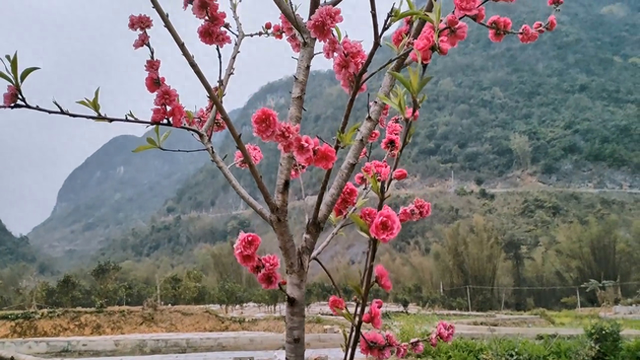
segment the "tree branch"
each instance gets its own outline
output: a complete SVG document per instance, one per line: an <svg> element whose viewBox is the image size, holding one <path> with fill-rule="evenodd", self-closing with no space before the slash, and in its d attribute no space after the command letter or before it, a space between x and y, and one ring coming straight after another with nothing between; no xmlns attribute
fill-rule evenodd
<svg viewBox="0 0 640 360"><path fill-rule="evenodd" d="M340 289L332 276L328 270L325 266L318 258L314 258L313 260L314 260L318 263L330 280L337 293L340 298L343 298L341 293Z"/></svg>
<svg viewBox="0 0 640 360"><path fill-rule="evenodd" d="M327 198L323 200L317 219L317 222L321 225L326 222L345 185L351 176L358 162L361 151L366 145L368 138L375 128L382 111L383 104L380 100L375 100L370 112L365 119L359 130L354 143L351 147L329 191ZM391 68L387 72L378 93L388 97L395 83L395 79L389 72L399 72L403 67L409 53L397 59ZM425 24L425 20L420 19L417 23L411 35L414 40L419 35ZM425 8L426 13L433 10L433 2L430 0ZM313 249L316 243L308 244L307 248Z"/></svg>
<svg viewBox="0 0 640 360"><path fill-rule="evenodd" d="M204 88L215 107L216 111L220 114L237 146L239 150L247 161L250 172L254 179L258 188L271 211L275 210L275 204L261 176L251 158L232 121L223 106L218 96L211 85L182 40L177 31L160 5L158 0L150 0L154 9L155 9L162 21L165 27L169 32L173 39Z"/></svg>
<svg viewBox="0 0 640 360"><path fill-rule="evenodd" d="M169 149L161 147L158 147L158 151L159 150L166 152L185 153L191 153L209 151L205 148L195 149Z"/></svg>
<svg viewBox="0 0 640 360"><path fill-rule="evenodd" d="M70 112L66 110L55 110L32 105L15 104L10 106L0 105L0 109L23 109L54 115L66 116L72 118L77 118L91 120L98 122L106 122L111 123L115 122L122 123L128 123L152 126L157 125L172 128L177 128L167 123L153 123L147 120L142 120L130 118L117 118L104 115L89 115ZM194 128L183 126L179 128L201 135L202 132Z"/></svg>
<svg viewBox="0 0 640 360"><path fill-rule="evenodd" d="M246 191L231 172L224 162L222 158L218 155L213 146L210 139L204 134L200 134L200 140L205 146L212 160L218 168L230 185L245 203L253 210L264 220L269 224L271 224L270 216L269 212Z"/></svg>
<svg viewBox="0 0 640 360"><path fill-rule="evenodd" d="M298 32L303 38L303 40L309 38L309 32L307 28L301 24L299 24L297 17L294 11L292 6L289 5L288 1L282 0L273 0L273 1L280 11L291 24Z"/></svg>

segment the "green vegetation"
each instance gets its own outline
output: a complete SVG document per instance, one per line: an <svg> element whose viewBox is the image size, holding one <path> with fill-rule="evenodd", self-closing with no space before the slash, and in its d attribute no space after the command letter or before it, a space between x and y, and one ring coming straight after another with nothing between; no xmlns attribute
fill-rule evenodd
<svg viewBox="0 0 640 360"><path fill-rule="evenodd" d="M28 238L24 236L16 237L9 231L0 219L0 269L23 262L24 263L34 263L36 259Z"/></svg>

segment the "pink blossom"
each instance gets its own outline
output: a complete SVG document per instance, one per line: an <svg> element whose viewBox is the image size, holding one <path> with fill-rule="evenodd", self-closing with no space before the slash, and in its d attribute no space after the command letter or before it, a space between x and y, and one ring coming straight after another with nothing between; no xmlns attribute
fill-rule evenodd
<svg viewBox="0 0 640 360"><path fill-rule="evenodd" d="M239 264L245 267L250 267L255 266L258 260L257 252L261 242L261 238L257 234L253 233L245 233L241 230L234 246L234 254Z"/></svg>
<svg viewBox="0 0 640 360"><path fill-rule="evenodd" d="M465 40L467 36L468 32L468 25L465 23L459 20L457 16L450 14L445 18L445 23L448 28L446 32L442 35L446 36L447 42L451 47L456 47L459 42Z"/></svg>
<svg viewBox="0 0 640 360"><path fill-rule="evenodd" d="M301 174L305 172L307 167L303 165L296 162L295 163L295 158L294 160L294 164L292 165L291 176L290 174L291 179L295 179L299 178Z"/></svg>
<svg viewBox="0 0 640 360"><path fill-rule="evenodd" d="M152 109L152 113L151 120L150 118L151 123L160 123L165 120L168 116L167 112L166 107L162 106L160 107L156 107Z"/></svg>
<svg viewBox="0 0 640 360"><path fill-rule="evenodd" d="M324 42L330 39L333 35L333 28L343 20L340 9L332 6L320 6L310 18L306 25L312 35L320 41Z"/></svg>
<svg viewBox="0 0 640 360"><path fill-rule="evenodd" d="M246 149L254 165L258 165L263 158L263 154L259 146L252 144L247 144ZM244 157L241 151L237 150L235 153L234 161L237 167L242 168L248 168L249 164Z"/></svg>
<svg viewBox="0 0 640 360"><path fill-rule="evenodd" d="M436 329L436 333L438 337L439 338L443 341L447 343L451 342L455 333L455 326L452 324L444 321L440 321L437 326Z"/></svg>
<svg viewBox="0 0 640 360"><path fill-rule="evenodd" d="M402 207L399 212L399 216L401 223L409 221L417 221L425 218L431 215L431 204L417 197L408 207Z"/></svg>
<svg viewBox="0 0 640 360"><path fill-rule="evenodd" d="M417 109L414 110L413 107L406 107L405 109L405 113L404 115L406 119L411 119L412 121L416 121L419 117L419 110Z"/></svg>
<svg viewBox="0 0 640 360"><path fill-rule="evenodd" d="M366 148L362 148L364 149L362 150L360 155L359 156L359 160L360 160L367 157L367 150Z"/></svg>
<svg viewBox="0 0 640 360"><path fill-rule="evenodd" d="M381 211L379 211L369 230L371 235L383 243L387 243L398 235L401 229L401 223L396 213L392 209L385 205Z"/></svg>
<svg viewBox="0 0 640 360"><path fill-rule="evenodd" d="M351 182L347 182L339 198L334 207L334 212L337 217L344 216L352 206L356 205L358 195L358 191L356 187Z"/></svg>
<svg viewBox="0 0 640 360"><path fill-rule="evenodd" d="M231 44L231 39L229 35L225 30L211 22L206 21L198 28L197 32L200 39L204 44L210 45L214 45L222 47L226 44Z"/></svg>
<svg viewBox="0 0 640 360"><path fill-rule="evenodd" d="M557 27L557 21L555 16L554 15L550 15L547 21L546 29L551 32L552 31Z"/></svg>
<svg viewBox="0 0 640 360"><path fill-rule="evenodd" d="M374 177L375 176L378 181L386 181L390 175L391 169L389 165L385 161L373 160L373 161L365 163L362 168L362 172L370 177Z"/></svg>
<svg viewBox="0 0 640 360"><path fill-rule="evenodd" d="M3 105L6 106L11 106L17 102L19 98L19 94L17 89L16 87L12 85L8 85L6 91L3 95Z"/></svg>
<svg viewBox="0 0 640 360"><path fill-rule="evenodd" d="M382 142L381 146L391 157L395 157L401 148L400 137L396 135L390 135L388 134Z"/></svg>
<svg viewBox="0 0 640 360"><path fill-rule="evenodd" d="M170 109L167 113L168 117L172 118L171 119L172 126L177 127L181 127L183 122L183 119L185 115L185 109L180 103L176 102L172 104Z"/></svg>
<svg viewBox="0 0 640 360"><path fill-rule="evenodd" d="M519 40L524 44L535 42L538 38L539 37L539 33L528 25L524 24L521 28L518 35Z"/></svg>
<svg viewBox="0 0 640 360"><path fill-rule="evenodd" d="M480 6L480 0L454 0L454 2L456 13L459 13L463 15L475 15L479 12L477 8Z"/></svg>
<svg viewBox="0 0 640 360"><path fill-rule="evenodd" d="M301 41L297 34L297 32L290 22L286 18L283 13L280 16L282 32L286 35L286 39L289 44L294 52L298 53L301 48ZM296 14L296 16L300 23L304 23L300 16ZM275 26L274 29L275 32Z"/></svg>
<svg viewBox="0 0 640 360"><path fill-rule="evenodd" d="M381 334L374 331L370 331L362 334L360 341L360 350L363 355L367 356L371 356L379 360L383 360L387 359L391 357L391 353L389 348L384 345L386 345L386 341L385 337Z"/></svg>
<svg viewBox="0 0 640 360"><path fill-rule="evenodd" d="M545 29L545 27L544 23L540 21L536 21L533 26L533 29L539 33L540 34L544 33Z"/></svg>
<svg viewBox="0 0 640 360"><path fill-rule="evenodd" d="M392 289L392 285L391 280L390 280L388 271L383 267L385 266L378 264L374 269L375 278L375 282L384 290L389 293Z"/></svg>
<svg viewBox="0 0 640 360"><path fill-rule="evenodd" d="M328 59L333 59L337 53L341 50L341 46L338 40L335 36L333 36L328 39L327 40L323 46L323 53L325 58Z"/></svg>
<svg viewBox="0 0 640 360"><path fill-rule="evenodd" d="M300 125L295 125L295 126L290 123L279 123L275 134L274 139L278 144L278 148L283 152L288 153L293 151L295 144L296 140L299 136Z"/></svg>
<svg viewBox="0 0 640 360"><path fill-rule="evenodd" d="M146 61L145 66L145 71L151 74L158 74L161 65L161 61L156 59L150 59Z"/></svg>
<svg viewBox="0 0 640 360"><path fill-rule="evenodd" d="M410 342L411 350L413 353L418 354L422 354L424 351L424 346L423 342L418 339L412 339Z"/></svg>
<svg viewBox="0 0 640 360"><path fill-rule="evenodd" d="M402 125L396 122L390 122L387 126L386 131L386 135L389 136L399 136L402 131Z"/></svg>
<svg viewBox="0 0 640 360"><path fill-rule="evenodd" d="M253 127L253 134L257 136L266 142L273 140L276 134L278 127L278 114L274 110L264 107L255 112L251 119Z"/></svg>
<svg viewBox="0 0 640 360"><path fill-rule="evenodd" d="M554 6L556 7L562 5L564 2L564 0L548 0L548 6Z"/></svg>
<svg viewBox="0 0 640 360"><path fill-rule="evenodd" d="M307 135L305 135L296 138L294 145L293 151L296 161L303 165L308 166L312 164L314 155L315 143L313 139Z"/></svg>
<svg viewBox="0 0 640 360"><path fill-rule="evenodd" d="M493 15L487 22L487 24L490 28L489 33L489 37L492 42L501 42L504 38L511 30L512 22L509 18L505 17L501 17L498 15Z"/></svg>
<svg viewBox="0 0 640 360"><path fill-rule="evenodd" d="M436 334L437 333L433 333L429 338L430 345L434 348L437 347L438 342L438 338Z"/></svg>
<svg viewBox="0 0 640 360"><path fill-rule="evenodd" d="M341 298L337 296L333 295L331 295L328 304L330 309L334 315L338 315L343 311L345 310L346 306L345 301Z"/></svg>
<svg viewBox="0 0 640 360"><path fill-rule="evenodd" d="M143 47L148 44L150 39L148 34L145 32L141 32L138 36L138 38L134 41L133 46L134 49L138 49Z"/></svg>
<svg viewBox="0 0 640 360"><path fill-rule="evenodd" d="M484 7L480 7L479 9L478 7L478 13L474 16L470 17L476 22L479 23L483 21L486 17L486 11Z"/></svg>
<svg viewBox="0 0 640 360"><path fill-rule="evenodd" d="M325 170L328 170L332 168L337 158L335 149L330 145L326 143L316 149L315 154L313 160L313 165Z"/></svg>
<svg viewBox="0 0 640 360"><path fill-rule="evenodd" d="M403 358L407 357L409 344L406 343L402 343L396 347L396 353L395 355L399 358Z"/></svg>
<svg viewBox="0 0 640 360"><path fill-rule="evenodd" d="M393 172L393 179L398 180L398 181L406 179L408 175L407 171L404 169L398 169Z"/></svg>
<svg viewBox="0 0 640 360"><path fill-rule="evenodd" d="M431 23L427 23L414 43L414 50L410 55L412 60L416 62L421 62L422 64L426 64L430 62L432 57L433 49L435 45L435 28Z"/></svg>
<svg viewBox="0 0 640 360"><path fill-rule="evenodd" d="M150 93L154 93L160 89L164 84L165 86L165 79L164 77L160 77L155 73L149 73L147 77L145 79L145 85L147 89Z"/></svg>
<svg viewBox="0 0 640 360"><path fill-rule="evenodd" d="M156 96L154 100L154 105L159 106L169 106L175 102L176 102L178 98L178 94L176 90L171 88L169 85L163 85L156 91Z"/></svg>
<svg viewBox="0 0 640 360"><path fill-rule="evenodd" d="M135 31L144 31L150 29L153 25L153 20L148 16L144 14L136 15L129 15L129 21L128 26L130 30Z"/></svg>
<svg viewBox="0 0 640 360"><path fill-rule="evenodd" d="M269 254L262 257L260 259L262 265L263 271L277 271L280 267L280 260L277 256L273 254Z"/></svg>
<svg viewBox="0 0 640 360"><path fill-rule="evenodd" d="M258 274L257 279L263 289L268 290L273 289L277 289L280 281L280 274L275 271L263 271Z"/></svg>
<svg viewBox="0 0 640 360"><path fill-rule="evenodd" d="M359 173L354 176L354 182L358 185L360 186L365 184L367 183L367 179L365 177L363 173Z"/></svg>
<svg viewBox="0 0 640 360"><path fill-rule="evenodd" d="M377 214L377 210L371 207L365 207L360 210L360 217L368 226L372 226L371 225L375 219Z"/></svg>
<svg viewBox="0 0 640 360"><path fill-rule="evenodd" d="M346 36L342 41L341 45L342 49L334 58L333 69L337 80L341 82L341 85L345 92L349 93L353 87L356 75L359 73L366 60L367 56L362 46L361 42L352 41ZM362 92L367 89L363 83L358 92Z"/></svg>
<svg viewBox="0 0 640 360"><path fill-rule="evenodd" d="M367 313L363 314L362 321L365 323L370 324L376 329L380 329L382 325L382 311L381 313L382 301L379 299L374 299L371 304Z"/></svg>
<svg viewBox="0 0 640 360"><path fill-rule="evenodd" d="M380 136L380 131L378 130L374 130L369 137L368 142L375 142Z"/></svg>

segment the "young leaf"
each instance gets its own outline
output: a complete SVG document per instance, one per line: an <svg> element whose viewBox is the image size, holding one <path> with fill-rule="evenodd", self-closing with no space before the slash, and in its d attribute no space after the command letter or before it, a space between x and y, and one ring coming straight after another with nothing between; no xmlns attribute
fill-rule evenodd
<svg viewBox="0 0 640 360"><path fill-rule="evenodd" d="M342 34L338 26L336 24L335 28L337 35L337 39L339 43L342 41Z"/></svg>
<svg viewBox="0 0 640 360"><path fill-rule="evenodd" d="M331 212L330 217L329 215L329 220L332 224L335 227L337 224L337 219L334 213L335 212Z"/></svg>
<svg viewBox="0 0 640 360"><path fill-rule="evenodd" d="M20 76L20 83L23 83L30 74L40 69L39 67L30 67L28 68L23 70Z"/></svg>
<svg viewBox="0 0 640 360"><path fill-rule="evenodd" d="M397 103L393 101L387 97L381 94L378 94L378 98L386 104L393 108L395 110L401 113L404 110L400 110L400 108Z"/></svg>
<svg viewBox="0 0 640 360"><path fill-rule="evenodd" d="M369 236L369 227L359 215L353 213L349 215L349 218L354 222L361 232L366 233L368 238Z"/></svg>
<svg viewBox="0 0 640 360"><path fill-rule="evenodd" d="M158 147L149 144L146 144L142 145L133 150L132 151L132 152L136 153L152 149L156 149Z"/></svg>
<svg viewBox="0 0 640 360"><path fill-rule="evenodd" d="M157 141L150 137L147 137L146 140L148 144L154 146L154 147L158 147Z"/></svg>
<svg viewBox="0 0 640 360"><path fill-rule="evenodd" d="M10 83L10 84L15 86L15 84L12 78L8 75L1 71L0 72L0 78L1 78Z"/></svg>
<svg viewBox="0 0 640 360"><path fill-rule="evenodd" d="M378 181L376 176L375 175L370 177L367 176L367 177L371 184L371 189L376 195L380 196L380 185Z"/></svg>
<svg viewBox="0 0 640 360"><path fill-rule="evenodd" d="M155 125L154 130L156 137L156 139L160 140L158 139L160 139L159 132L159 125Z"/></svg>
<svg viewBox="0 0 640 360"><path fill-rule="evenodd" d="M14 79L18 79L18 59L17 50L14 54L14 55L10 62L11 70L12 74Z"/></svg>
<svg viewBox="0 0 640 360"><path fill-rule="evenodd" d="M100 86L95 90L93 99L91 102L93 106L93 109L98 113L100 112L99 95Z"/></svg>
<svg viewBox="0 0 640 360"><path fill-rule="evenodd" d="M161 138L160 139L159 144L162 145L166 140L169 136L171 132L171 130L169 130L164 133L163 133Z"/></svg>
<svg viewBox="0 0 640 360"><path fill-rule="evenodd" d="M358 296L360 298L364 297L363 296L363 292L362 289L359 284L350 283L352 284L348 285L351 287Z"/></svg>
<svg viewBox="0 0 640 360"><path fill-rule="evenodd" d="M356 208L360 208L365 205L368 201L370 199L366 198L360 198L362 199L358 200L357 204L355 206Z"/></svg>
<svg viewBox="0 0 640 360"><path fill-rule="evenodd" d="M430 76L429 76L422 78L419 83L417 89L417 93L420 93L424 88L432 79L434 77Z"/></svg>
<svg viewBox="0 0 640 360"><path fill-rule="evenodd" d="M412 93L412 89L410 81L403 76L402 75L402 74L395 72L389 72L390 76L391 75L407 89L411 93Z"/></svg>
<svg viewBox="0 0 640 360"><path fill-rule="evenodd" d="M76 103L84 106L92 110L94 110L92 106L89 101L85 98L84 100L76 101Z"/></svg>

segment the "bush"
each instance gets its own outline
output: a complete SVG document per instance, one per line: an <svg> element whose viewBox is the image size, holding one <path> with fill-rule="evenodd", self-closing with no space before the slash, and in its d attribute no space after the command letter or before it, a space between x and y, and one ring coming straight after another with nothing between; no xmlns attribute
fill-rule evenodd
<svg viewBox="0 0 640 360"><path fill-rule="evenodd" d="M618 322L610 321L600 321L590 325L585 328L585 334L590 342L590 347L593 352L591 359L594 360L611 360L620 359L623 348L623 340L621 334L621 326Z"/></svg>

